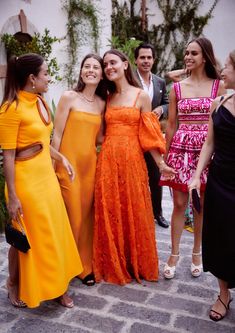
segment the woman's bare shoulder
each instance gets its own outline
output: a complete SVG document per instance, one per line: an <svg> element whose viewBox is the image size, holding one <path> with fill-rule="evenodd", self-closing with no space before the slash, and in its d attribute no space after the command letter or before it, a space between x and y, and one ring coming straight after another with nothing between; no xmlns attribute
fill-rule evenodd
<svg viewBox="0 0 235 333"><path fill-rule="evenodd" d="M140 89L140 93L139 90L137 87L136 92L138 95L138 91L139 93L139 99L145 101L147 99L148 101L149 97L149 96L147 92L146 92L142 89Z"/></svg>
<svg viewBox="0 0 235 333"><path fill-rule="evenodd" d="M61 97L62 97L66 99L72 99L76 98L78 94L77 93L76 91L72 90L67 90L65 91L64 91Z"/></svg>

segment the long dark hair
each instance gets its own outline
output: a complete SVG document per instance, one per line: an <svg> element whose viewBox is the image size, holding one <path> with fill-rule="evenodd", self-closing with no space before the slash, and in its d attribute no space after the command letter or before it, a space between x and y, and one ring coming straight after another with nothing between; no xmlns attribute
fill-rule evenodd
<svg viewBox="0 0 235 333"><path fill-rule="evenodd" d="M103 62L102 58L98 55L97 54L89 53L83 59L81 63L78 81L76 86L74 89L74 91L78 92L82 92L84 90L85 86L85 84L82 79L81 75L82 69L86 60L90 58L92 58L96 60L100 63L102 69L103 75L104 76L103 66ZM103 79L99 82L99 83L96 89L95 94L99 96L104 100L106 100L107 94L107 85Z"/></svg>
<svg viewBox="0 0 235 333"><path fill-rule="evenodd" d="M205 70L208 77L212 79L220 79L220 75L217 69L217 64L212 44L209 39L208 39L204 37L199 37L192 40L188 43L188 45L193 42L195 42L201 47L203 56L206 62L205 63Z"/></svg>
<svg viewBox="0 0 235 333"><path fill-rule="evenodd" d="M43 57L37 54L30 53L18 57L12 56L9 60L7 66L7 72L5 86L3 99L2 104L6 102L10 104L14 101L19 101L17 96L19 91L25 87L28 78L30 74L37 76L44 61Z"/></svg>
<svg viewBox="0 0 235 333"><path fill-rule="evenodd" d="M113 54L119 57L123 62L126 61L128 62L128 66L126 70L124 71L125 75L126 78L129 84L136 87L140 87L140 85L137 79L134 74L132 69L128 58L125 54L120 51L116 49L111 49L107 51L106 51L103 57L103 59L108 54ZM112 93L116 91L116 87L115 83L111 81L106 78L106 79L108 83L108 90L111 94Z"/></svg>

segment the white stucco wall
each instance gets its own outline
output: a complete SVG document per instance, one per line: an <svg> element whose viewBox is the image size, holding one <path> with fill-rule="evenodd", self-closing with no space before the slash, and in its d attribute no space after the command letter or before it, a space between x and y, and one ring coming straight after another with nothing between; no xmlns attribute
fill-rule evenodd
<svg viewBox="0 0 235 333"><path fill-rule="evenodd" d="M219 0L212 14L213 16L209 21L208 25L204 29L203 34L206 38L210 39L213 45L216 57L221 63L223 65L226 58L228 54L231 50L235 49L235 44L233 34L235 30L235 21L234 17L235 13L235 0ZM149 18L149 24L161 24L163 20L163 17L157 5L157 1L147 0L146 3L148 8ZM199 9L199 14L203 15L209 11L214 2L213 0L204 0ZM185 0L186 2L191 0Z"/></svg>
<svg viewBox="0 0 235 333"><path fill-rule="evenodd" d="M30 22L34 25L39 32L42 34L45 28L49 29L51 35L62 39L66 34L66 25L67 21L66 12L62 10L62 0L0 0L0 33L6 21L12 16L18 15L22 8L25 14ZM213 13L213 17L204 31L204 35L212 41L217 58L223 63L229 51L235 48L233 34L235 27L234 12L235 14L235 0L219 0L219 1ZM108 44L111 34L111 22L110 18L111 12L111 0L92 0L99 11L100 34L99 47L99 52L101 56L109 48ZM57 57L58 62L61 66L63 76L63 66L66 62L67 57L66 48L66 40L58 44L54 44L53 55ZM147 6L151 14L157 13L153 16L150 16L150 22L152 21L156 24L161 23L162 19L161 15L156 5L157 1L147 0ZM62 91L67 88L64 82L51 85L49 95L49 100L54 99L57 104ZM87 52L93 51L90 41L83 48L79 49L79 57L81 60ZM206 0L201 8L202 14L211 7L213 0Z"/></svg>
<svg viewBox="0 0 235 333"><path fill-rule="evenodd" d="M235 0L219 0L213 12L213 18L209 22L209 24L205 27L204 32L205 37L209 38L212 43L214 48L215 54L218 59L223 65L229 52L235 49L234 30L235 32ZM208 10L213 2L212 0L208 0L203 3L202 10Z"/></svg>
<svg viewBox="0 0 235 333"><path fill-rule="evenodd" d="M7 20L12 16L18 15L22 8L27 18L37 29L41 33L43 33L45 28L50 29L50 35L58 38L62 38L66 36L66 26L67 20L66 11L62 9L62 0L0 0L0 33ZM111 24L110 20L111 8L111 1L107 1L101 0L97 1L93 1L100 14L99 25L100 25L101 37L99 43L99 52L102 56L104 52L108 47L108 39L110 39L111 33ZM63 67L67 59L66 42L65 40L60 43L55 43L53 49L53 56L56 56L58 63L61 67L61 76L63 76ZM51 103L52 97L56 103L57 103L62 92L67 88L65 82L59 83L51 84L47 98ZM81 60L86 53L94 51L89 40L88 43L79 49L79 57Z"/></svg>

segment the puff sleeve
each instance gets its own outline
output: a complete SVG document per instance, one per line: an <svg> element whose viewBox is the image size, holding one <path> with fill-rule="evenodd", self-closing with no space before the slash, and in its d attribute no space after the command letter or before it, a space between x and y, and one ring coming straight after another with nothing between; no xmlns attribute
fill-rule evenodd
<svg viewBox="0 0 235 333"><path fill-rule="evenodd" d="M151 112L142 112L140 115L139 136L140 145L144 151L148 151L153 149L157 149L162 154L164 154L166 149L166 143L160 128L160 124L155 114Z"/></svg>
<svg viewBox="0 0 235 333"><path fill-rule="evenodd" d="M0 109L0 148L3 149L15 149L17 146L17 140L19 127L20 123L20 119L19 114L16 108L16 104L14 101L7 109L7 105L5 103Z"/></svg>

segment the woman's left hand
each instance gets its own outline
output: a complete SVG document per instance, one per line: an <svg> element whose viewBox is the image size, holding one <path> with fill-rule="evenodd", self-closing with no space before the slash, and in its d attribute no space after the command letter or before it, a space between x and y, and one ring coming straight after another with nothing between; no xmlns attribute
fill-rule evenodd
<svg viewBox="0 0 235 333"><path fill-rule="evenodd" d="M71 181L73 181L75 177L75 172L73 167L69 161L63 156L62 160L62 164L65 169L66 169Z"/></svg>
<svg viewBox="0 0 235 333"><path fill-rule="evenodd" d="M162 163L161 164L159 168L160 173L162 174L165 180L172 180L176 177L175 176L177 173L174 169L170 167L164 162Z"/></svg>

